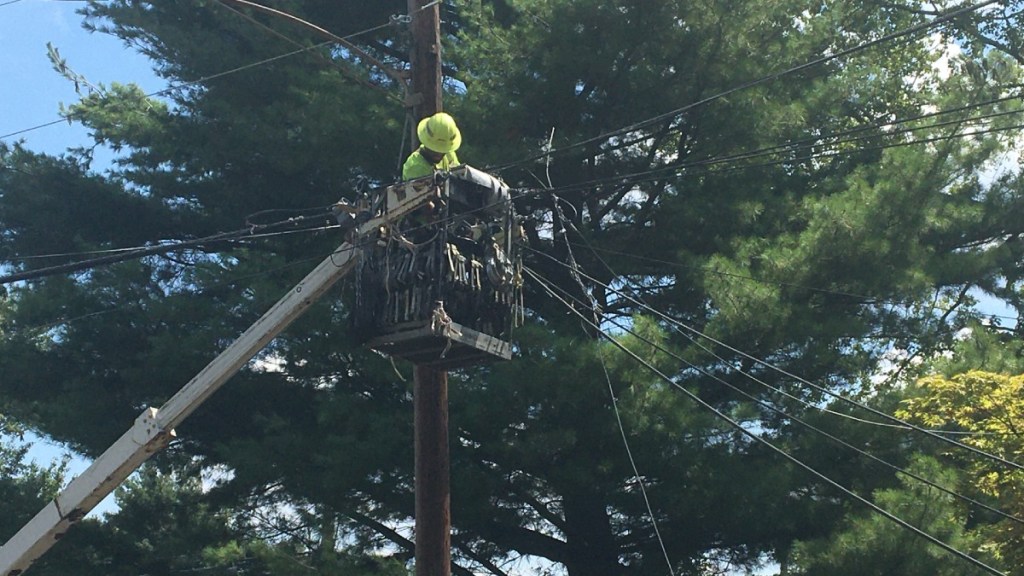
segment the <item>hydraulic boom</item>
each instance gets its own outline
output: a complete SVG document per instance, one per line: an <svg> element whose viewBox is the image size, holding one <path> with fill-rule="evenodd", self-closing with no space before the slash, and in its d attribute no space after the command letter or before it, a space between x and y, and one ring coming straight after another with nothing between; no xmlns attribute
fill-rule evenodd
<svg viewBox="0 0 1024 576"><path fill-rule="evenodd" d="M173 430L283 330L338 281L354 269L358 256L355 244L375 231L426 204L437 195L437 186L430 182L416 181L390 187L387 201L373 218L358 226L353 235L353 243L345 242L320 264L159 409L146 408L131 428L76 478L0 549L0 576L18 576L60 539L70 526L81 519L152 455L167 446L176 434Z"/></svg>

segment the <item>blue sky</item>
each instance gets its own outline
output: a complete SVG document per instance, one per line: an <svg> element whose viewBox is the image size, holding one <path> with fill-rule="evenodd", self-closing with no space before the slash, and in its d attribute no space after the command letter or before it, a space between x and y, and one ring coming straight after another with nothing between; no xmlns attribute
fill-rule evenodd
<svg viewBox="0 0 1024 576"><path fill-rule="evenodd" d="M0 0L0 136L41 125L59 119L59 105L74 103L77 99L73 84L55 72L47 56L47 42L53 43L71 68L94 84L136 83L149 94L165 87L166 83L152 72L149 61L114 37L104 34L87 32L81 28L82 17L76 13L85 2L70 0ZM92 144L84 127L62 123L6 138L6 142L23 139L29 149L54 154L61 153L69 147Z"/></svg>
<svg viewBox="0 0 1024 576"><path fill-rule="evenodd" d="M59 119L60 104L70 105L78 99L73 84L56 72L47 57L47 42L53 43L74 71L88 79L91 84L136 83L149 94L166 87L166 83L153 73L148 60L112 36L88 32L81 28L82 17L76 13L85 3L73 0L0 0L0 136L42 125ZM93 144L82 125L61 123L3 139L8 143L20 140L31 150L58 155L71 147ZM36 443L29 456L43 466L60 457L68 451L30 436L26 439ZM71 461L72 476L83 471L89 462L77 457ZM111 154L99 153L94 169L101 170L104 157L108 163ZM110 511L113 507L109 499L97 507L97 512ZM83 415L83 417L102 417L102 415ZM126 430L133 422L124 422Z"/></svg>

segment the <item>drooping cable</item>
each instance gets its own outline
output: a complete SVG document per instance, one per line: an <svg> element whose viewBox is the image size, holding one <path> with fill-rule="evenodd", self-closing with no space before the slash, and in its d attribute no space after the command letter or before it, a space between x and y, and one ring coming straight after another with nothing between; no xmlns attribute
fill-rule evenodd
<svg viewBox="0 0 1024 576"><path fill-rule="evenodd" d="M257 230L266 230L283 226L294 226L300 221L296 219L290 219L276 223L256 225L228 232L224 232L201 238L119 251L102 256L58 265L32 269L0 276L0 286L16 282L34 280L50 276L79 272L124 261L136 259L219 242L237 240L254 235Z"/></svg>
<svg viewBox="0 0 1024 576"><path fill-rule="evenodd" d="M248 0L220 0L239 4L281 18L300 25L307 29L312 31L334 43L339 44L372 64L394 80L400 85L405 86L406 79L397 71L386 65L345 38L337 35L323 28L287 12L273 8ZM377 26L370 30L375 30L391 24Z"/></svg>
<svg viewBox="0 0 1024 576"><path fill-rule="evenodd" d="M531 270L524 267L524 271L540 285L548 295L563 304L568 311L574 314L596 331L600 336L669 385L679 390L694 402L739 432L828 484L850 498L855 500L903 528L939 547L951 554L995 576L1007 576L1007 575L911 524L856 493L745 427L692 392L659 370L590 320L573 306L554 291L552 285Z"/></svg>
<svg viewBox="0 0 1024 576"><path fill-rule="evenodd" d="M678 108L609 132L565 146L528 157L512 163L493 167L489 170L497 171L541 159L550 154L557 155L594 143L607 141L612 138L677 117L685 112L738 92L764 84L856 53L890 41L915 34L943 24L963 15L996 3L1000 0L987 0L978 3L948 10L933 19L902 30L890 33L835 53L819 57L808 62L746 82Z"/></svg>
<svg viewBox="0 0 1024 576"><path fill-rule="evenodd" d="M624 256L633 259L659 265L711 274L718 276L738 279L767 285L794 288L811 292L854 299L867 304L890 302L894 302L884 297L875 297L838 290L829 289L778 280L768 280L752 276L719 270L707 267L693 266L626 252L595 246L583 245L595 253L603 253L618 256ZM994 314L986 314L987 317L998 318L1017 321L1019 317ZM936 306L933 308L943 312L949 312L949 309Z"/></svg>
<svg viewBox="0 0 1024 576"><path fill-rule="evenodd" d="M663 319L684 330L698 338L702 338L758 364L808 386L839 401L866 411L887 421L901 426L958 448L963 449L985 458L1018 470L1024 470L1024 466L1010 460L942 435L891 415L865 404L846 397L770 363L729 345L655 309L649 309ZM599 282L584 272L577 270L578 274L592 282ZM554 261L559 262L548 254L539 253ZM619 291L615 291L627 298L632 298ZM643 306L638 300L636 305Z"/></svg>
<svg viewBox="0 0 1024 576"><path fill-rule="evenodd" d="M605 376L615 417L636 482L640 489L656 538L665 560L670 576L675 576L673 566L669 556L647 493L643 479L638 470L618 408L618 402L603 356L599 356ZM583 294L588 296L595 324L600 325L601 321L601 315L596 298L586 288L580 276L574 272L579 269L574 256L571 246L567 244L568 262L567 266L573 278L579 286ZM567 241L566 225L572 226L571 222L567 221L560 205L560 198L553 196L553 204L559 223L559 228L555 236L561 235Z"/></svg>
<svg viewBox="0 0 1024 576"><path fill-rule="evenodd" d="M218 3L224 8L245 19L270 34L300 48L305 48L301 42L297 41L267 25L242 11L228 4L231 0L218 0ZM399 97L386 90L383 86L375 84L360 76L354 73L348 68L342 65L338 62L321 54L322 59L326 60L329 64L341 70L342 74L363 86L384 93L386 97L398 101L402 101ZM362 32L362 34L368 33L391 25L390 22Z"/></svg>
<svg viewBox="0 0 1024 576"><path fill-rule="evenodd" d="M599 357L602 369L605 376L612 405L617 424L636 484L639 488L654 532L668 569L670 576L675 576L674 570L646 489L646 485L640 473L631 449L619 409L618 403L603 354L599 352Z"/></svg>
<svg viewBox="0 0 1024 576"><path fill-rule="evenodd" d="M622 185L634 185L646 182L681 177L690 169L704 169L708 174L794 164L801 162L835 158L858 153L950 141L990 134L1024 129L1024 124L1012 125L947 135L936 136L912 140L906 140L873 146L857 147L846 150L824 150L774 161L718 168L716 172L711 172L717 165L774 153L756 151L749 156L737 155L686 162L682 162L629 174L595 179L588 181L559 186L553 189L559 192L590 189L605 184Z"/></svg>
<svg viewBox="0 0 1024 576"><path fill-rule="evenodd" d="M637 333L628 326L613 319L604 320L648 345L684 364L690 368L723 385L753 402L785 419L796 423L890 469L943 492L973 506L983 509L1011 521L1024 525L1024 519L986 504L896 465L884 459L874 455L840 438L778 408L753 395L664 347ZM770 384L742 369L735 369L739 374L755 382L773 392L786 397L815 410L845 417L846 415L822 408ZM609 291L629 300L664 319L666 315L624 293L583 273L581 274ZM707 347L700 343L692 336L686 337L699 348L724 364L726 360ZM573 298L563 290L558 289L569 298ZM901 429L908 430L911 428L900 426Z"/></svg>
<svg viewBox="0 0 1024 576"><path fill-rule="evenodd" d="M248 64L188 81L178 83L174 85L145 95L145 98L150 98L167 96L179 90L200 84L279 61L296 55L312 51L336 43L332 40L327 40L322 42ZM67 115L58 119L19 130L0 136L0 141L16 136L72 120L73 116ZM349 40L391 24L390 22L385 25L380 25L342 37L343 40Z"/></svg>

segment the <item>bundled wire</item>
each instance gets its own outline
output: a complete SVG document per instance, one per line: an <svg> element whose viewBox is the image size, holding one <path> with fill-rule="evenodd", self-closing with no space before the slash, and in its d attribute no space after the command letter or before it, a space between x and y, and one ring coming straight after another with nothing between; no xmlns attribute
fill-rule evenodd
<svg viewBox="0 0 1024 576"><path fill-rule="evenodd" d="M741 91L789 76L888 42L913 35L945 24L955 19L999 2L999 0L986 0L982 2L950 9L930 20L905 29L893 32L837 52L823 56L793 67L766 75L743 83L723 91L678 108L614 130L558 148L546 150L541 153L510 163L493 167L489 170L499 171L556 155L560 155L591 144L605 142L617 137L652 126L664 121L675 119L686 112Z"/></svg>
<svg viewBox="0 0 1024 576"><path fill-rule="evenodd" d="M650 346L682 363L705 376L729 388L737 393L785 419L800 425L897 472L943 492L973 506L980 508L1024 526L1024 519L988 505L934 482L865 451L797 417L790 414L739 388L718 376L691 362L674 352L633 331L626 325L611 319L604 320ZM682 332L677 326L678 321L626 293L596 279L580 271L580 275L602 287L609 292L630 301L671 324L691 342L703 351L724 364L726 359L716 354L713 350L699 342L697 337ZM884 423L869 421L826 409L798 397L770 384L742 369L736 369L739 374L777 394L784 396L814 410L872 425L892 426ZM899 425L898 429L913 430L910 426Z"/></svg>
<svg viewBox="0 0 1024 576"><path fill-rule="evenodd" d="M1007 575L913 525L842 485L744 426L662 372L624 345L617 339L606 332L604 328L589 318L556 292L556 287L528 268L524 268L525 272L541 286L544 292L565 306L567 310L577 316L600 336L667 384L680 391L694 402L739 432L765 447L835 488L849 498L858 502L905 529L941 548L951 554L995 576Z"/></svg>
<svg viewBox="0 0 1024 576"><path fill-rule="evenodd" d="M579 276L603 286L611 292L617 294L654 313L671 324L688 332L694 338L701 338L766 368L801 383L838 401L866 411L906 430L911 430L960 449L965 450L1013 469L1024 470L1024 466L1018 463L942 435L935 431L926 429L860 402L853 400L790 372L773 364L729 345L702 332L668 315L649 307L625 293L603 283L582 271L576 270ZM530 247L523 247L562 265L567 265L554 258ZM867 421L875 425L880 423Z"/></svg>
<svg viewBox="0 0 1024 576"><path fill-rule="evenodd" d="M303 222L308 217L298 217L267 224L252 225L233 231L220 233L201 238L132 249L123 249L107 255L58 265L27 270L0 276L0 286L16 282L34 280L50 276L73 273L154 255L165 254L183 249L207 246L212 244L239 240L247 237L251 238L260 237L255 232L289 226L294 226ZM331 214L329 210L324 210L323 215ZM265 211L260 214L272 211Z"/></svg>

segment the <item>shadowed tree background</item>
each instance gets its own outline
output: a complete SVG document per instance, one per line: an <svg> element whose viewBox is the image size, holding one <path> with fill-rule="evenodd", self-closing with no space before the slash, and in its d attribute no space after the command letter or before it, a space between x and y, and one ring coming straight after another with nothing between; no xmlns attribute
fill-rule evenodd
<svg viewBox="0 0 1024 576"><path fill-rule="evenodd" d="M1021 310L1022 182L1018 166L1006 162L1020 132L1019 6L998 1L927 28L951 6L866 1L454 0L441 5L447 109L457 118L465 138L460 158L499 175L514 187L528 237L527 264L587 319L596 317L671 383L599 337L538 281L527 283L526 325L515 333L516 360L451 374L453 553L456 574L568 573L572 576L665 574L710 574L769 565L792 574L830 573L829 543L872 531L858 555L957 563L922 544L891 549L880 522L830 487L693 403L675 386L683 387L745 427L878 504L914 514L931 493L799 424L798 417L890 461L961 485L974 470L966 460L920 458L946 449L901 430L864 424L864 411L838 403L791 374L894 413L920 360L952 348L965 325L986 332L975 298L986 292ZM161 98L148 98L133 84L94 87L65 112L120 155L113 167L93 167L88 149L52 157L0 142L0 266L22 272L89 257L94 251L196 239L249 225L293 221L265 236L200 244L118 264L7 285L0 307L0 408L7 419L95 456L121 434L144 406L161 404L342 241L330 221L329 204L394 180L409 146L402 86L371 60L286 21L227 2L110 0L82 8L84 26L119 37L146 55L173 89ZM364 350L350 331L344 285L315 306L177 431L180 439L125 491L121 511L57 547L91 546L91 566L113 559L128 574L213 566L264 573L398 574L412 555L412 419L410 366ZM407 70L406 2L280 1L265 3L346 37L382 66ZM920 524L972 554L997 541L995 519L958 510ZM1022 570L1019 557L984 556L1003 570ZM4 479L34 483L33 472L14 466ZM146 541L175 521L174 543ZM203 470L219 472L207 487L194 482ZM31 513L5 518L11 534ZM640 476L635 476L621 436L626 435Z"/></svg>

